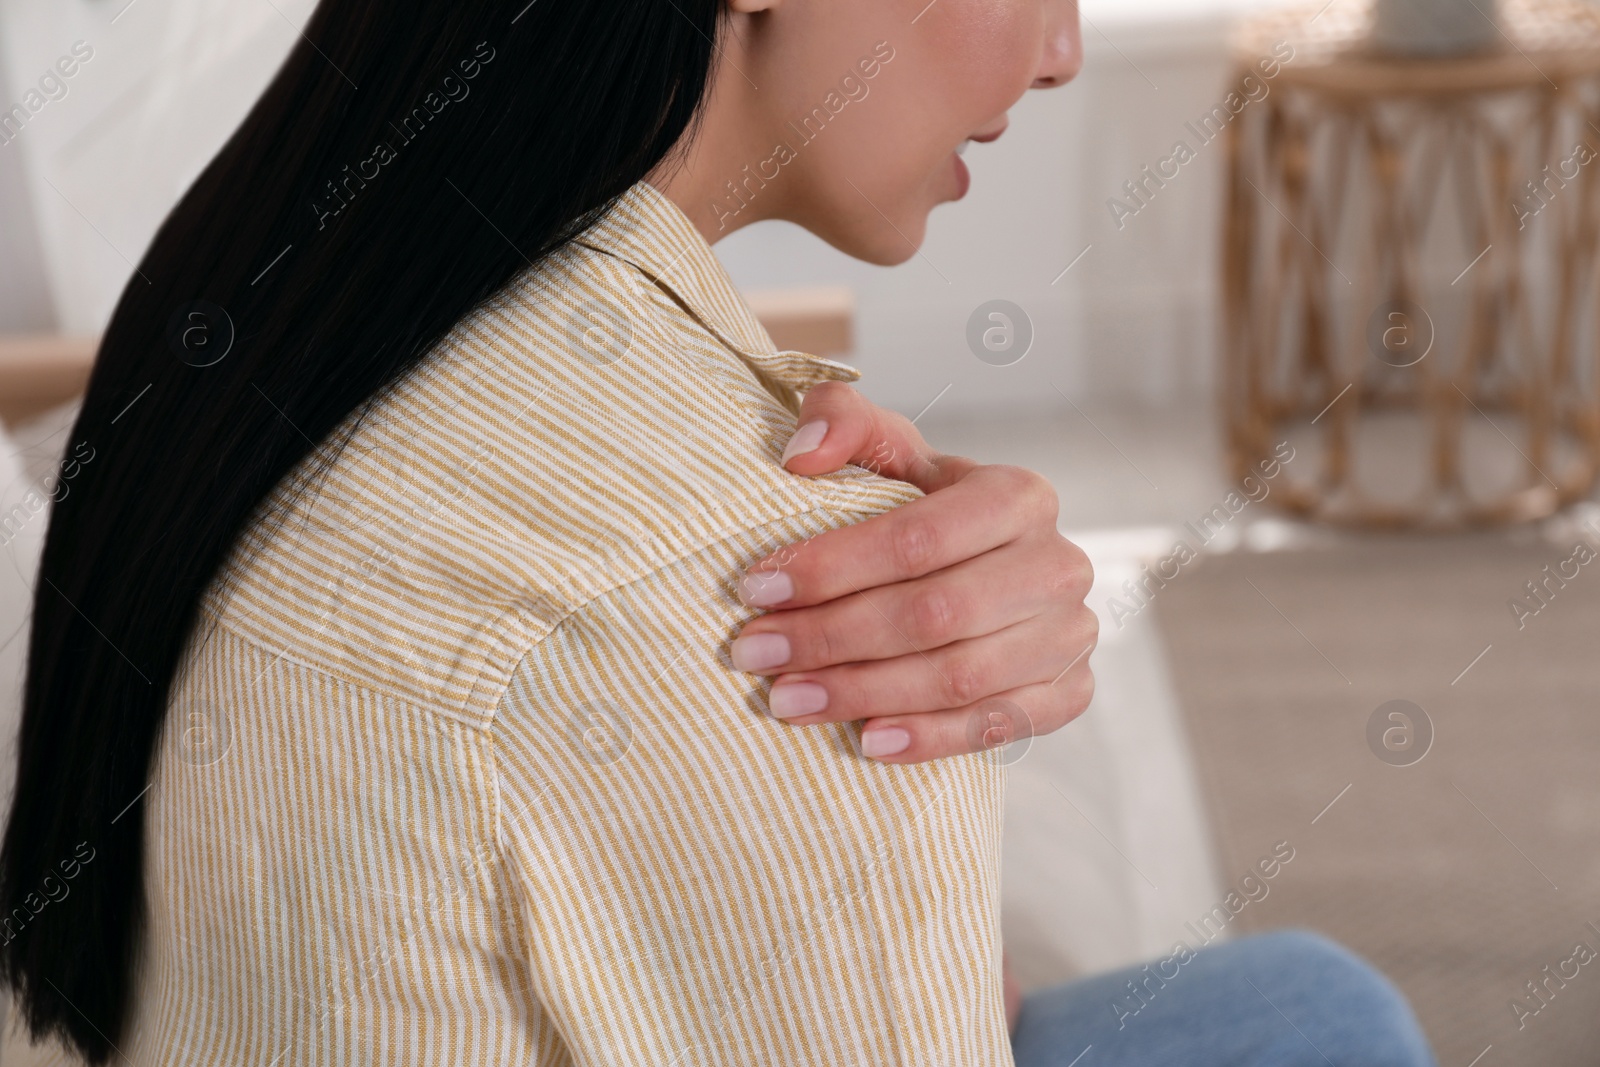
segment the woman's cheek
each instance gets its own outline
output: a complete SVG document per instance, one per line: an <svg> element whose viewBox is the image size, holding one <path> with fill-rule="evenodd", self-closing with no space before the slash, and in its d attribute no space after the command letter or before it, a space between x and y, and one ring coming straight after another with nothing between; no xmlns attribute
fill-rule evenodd
<svg viewBox="0 0 1600 1067"><path fill-rule="evenodd" d="M968 27L961 43L964 52L958 83L968 87L967 106L978 112L975 125L991 120L1014 104L1035 80L1043 49L1046 29L1044 5L1037 0L975 0Z"/></svg>
<svg viewBox="0 0 1600 1067"><path fill-rule="evenodd" d="M850 105L837 129L839 136L829 144L817 143L825 172L848 175L864 192L877 185L885 194L900 191L919 179L931 160L950 152L956 143L948 131L949 111L937 105L938 99L930 84L905 77L911 70L896 71L890 66L880 75L871 95L860 103ZM888 80L895 75L903 76L897 81Z"/></svg>

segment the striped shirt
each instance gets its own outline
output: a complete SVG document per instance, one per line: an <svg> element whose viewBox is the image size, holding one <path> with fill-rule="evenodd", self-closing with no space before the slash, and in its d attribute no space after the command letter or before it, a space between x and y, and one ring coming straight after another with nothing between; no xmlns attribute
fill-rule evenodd
<svg viewBox="0 0 1600 1067"><path fill-rule="evenodd" d="M642 182L596 227L473 311L335 447L329 444L272 496L213 586L177 679L145 806L149 911L133 1025L121 1049L134 1064L635 1065L639 1067L964 1067L1011 1063L999 978L998 867L1003 770L983 755L893 767L860 756L857 724L794 728L765 712L768 681L732 669L727 642L755 612L737 600L736 580L767 553L913 500L918 490L858 468L809 480L784 471L779 460L805 389L860 373L826 358L776 350L695 228L663 194Z"/></svg>

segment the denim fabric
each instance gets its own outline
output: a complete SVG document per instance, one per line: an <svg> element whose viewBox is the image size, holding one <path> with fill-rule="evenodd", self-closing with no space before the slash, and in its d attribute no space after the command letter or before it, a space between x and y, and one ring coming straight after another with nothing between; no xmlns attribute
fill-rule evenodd
<svg viewBox="0 0 1600 1067"><path fill-rule="evenodd" d="M1388 980L1350 951L1321 936L1300 930L1252 936L1196 951L1187 950L1143 966L1081 980L1026 996L1013 1040L1016 1067L1388 1067L1436 1067L1436 1061L1406 1000Z"/></svg>

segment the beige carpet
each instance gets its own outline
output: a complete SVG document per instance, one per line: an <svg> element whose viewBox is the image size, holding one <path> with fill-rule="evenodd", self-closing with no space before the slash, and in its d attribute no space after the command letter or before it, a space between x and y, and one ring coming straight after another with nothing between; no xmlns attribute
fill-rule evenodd
<svg viewBox="0 0 1600 1067"><path fill-rule="evenodd" d="M1288 840L1297 852L1260 902L1247 905L1233 925L1244 931L1303 924L1354 947L1392 977L1409 996L1446 1067L1543 1067L1600 1064L1600 959L1573 951L1579 942L1600 953L1600 559L1580 568L1521 629L1507 602L1573 550L1494 537L1360 541L1322 550L1221 556L1189 566L1154 599L1216 824L1223 878L1235 884L1276 841ZM1422 706L1436 729L1431 751L1413 766L1390 766L1369 748L1366 725L1375 708L1397 698ZM1532 998L1529 981L1543 981L1544 1000Z"/></svg>

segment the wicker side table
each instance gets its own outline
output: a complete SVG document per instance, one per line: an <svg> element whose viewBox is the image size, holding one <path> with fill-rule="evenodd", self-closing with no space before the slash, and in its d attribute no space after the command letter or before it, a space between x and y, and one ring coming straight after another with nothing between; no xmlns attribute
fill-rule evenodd
<svg viewBox="0 0 1600 1067"><path fill-rule="evenodd" d="M1295 49L1266 95L1228 126L1229 179L1224 250L1224 413L1233 475L1242 479L1287 439L1312 458L1297 462L1274 497L1295 513L1330 522L1389 527L1447 527L1540 518L1590 493L1600 473L1600 12L1586 0L1504 0L1499 47L1479 55L1441 60L1403 60L1378 56L1370 46L1371 0L1317 1L1249 22L1237 45L1241 73L1284 40ZM1379 491L1388 470L1405 458L1419 474L1400 493Z"/></svg>

